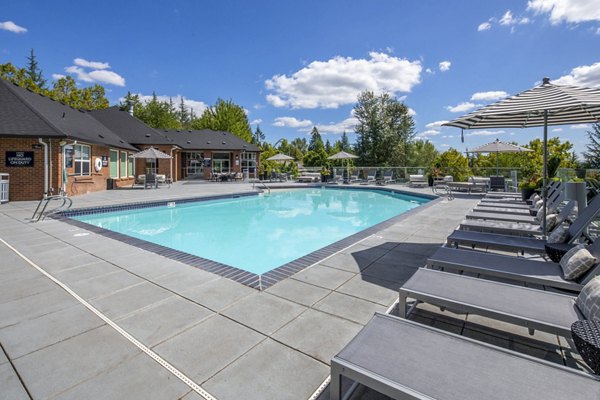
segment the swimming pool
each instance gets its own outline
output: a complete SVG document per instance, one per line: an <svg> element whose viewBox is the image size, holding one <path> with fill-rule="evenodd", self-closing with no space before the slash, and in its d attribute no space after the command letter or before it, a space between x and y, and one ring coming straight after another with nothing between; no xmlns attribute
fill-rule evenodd
<svg viewBox="0 0 600 400"><path fill-rule="evenodd" d="M366 229L428 202L428 198L397 193L393 191L307 188L273 191L269 194L185 203L170 203L165 206L75 216L71 218L111 231L153 243L258 275L266 273Z"/></svg>

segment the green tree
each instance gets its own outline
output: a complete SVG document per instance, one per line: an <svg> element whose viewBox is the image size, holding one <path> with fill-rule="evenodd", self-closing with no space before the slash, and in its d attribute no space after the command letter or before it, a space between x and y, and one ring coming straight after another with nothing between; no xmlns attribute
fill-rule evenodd
<svg viewBox="0 0 600 400"><path fill-rule="evenodd" d="M191 122L191 118L192 116L190 112L188 110L185 104L183 97L181 97L179 107L177 113L177 117L179 121L179 123L182 129L184 129L188 128Z"/></svg>
<svg viewBox="0 0 600 400"><path fill-rule="evenodd" d="M409 150L407 166L416 167L427 167L431 166L436 158L439 154L434 145L428 140L413 140L409 146Z"/></svg>
<svg viewBox="0 0 600 400"><path fill-rule="evenodd" d="M176 111L173 107L172 102L160 101L154 91L151 100L144 103L138 100L133 102L134 106L134 116L153 128L162 129L180 129L181 127ZM135 96L130 96L125 99L127 101L137 100ZM127 109L128 105L125 102L121 107Z"/></svg>
<svg viewBox="0 0 600 400"><path fill-rule="evenodd" d="M332 153L333 148L328 138L325 143L325 152L330 155L334 153Z"/></svg>
<svg viewBox="0 0 600 400"><path fill-rule="evenodd" d="M24 88L29 89L37 93L41 93L42 89L38 87L29 76L28 71L24 68L19 68L10 63L0 64L0 77L1 77Z"/></svg>
<svg viewBox="0 0 600 400"><path fill-rule="evenodd" d="M592 126L592 130L587 131L588 138L590 143L586 145L586 150L583 154L586 166L586 167L594 169L600 169L600 123L597 123Z"/></svg>
<svg viewBox="0 0 600 400"><path fill-rule="evenodd" d="M351 146L349 142L348 136L346 132L347 131L344 131L339 142L339 151L343 151L347 152L351 150Z"/></svg>
<svg viewBox="0 0 600 400"><path fill-rule="evenodd" d="M43 77L43 73L38 64L36 57L34 53L34 49L32 47L30 54L27 58L28 61L26 70L28 76L36 87L42 90L46 89L46 81Z"/></svg>
<svg viewBox="0 0 600 400"><path fill-rule="evenodd" d="M232 100L226 101L218 99L215 105L206 109L199 118L192 122L193 129L210 129L216 131L227 131L239 137L248 142L252 141L252 133L245 110L240 106L232 102Z"/></svg>
<svg viewBox="0 0 600 400"><path fill-rule="evenodd" d="M406 165L408 158L409 144L414 136L414 122L406 105L386 93L376 95L372 92L366 91L359 95L357 103L354 108L354 114L358 121L355 130L357 136L356 151L362 164L375 166Z"/></svg>
<svg viewBox="0 0 600 400"><path fill-rule="evenodd" d="M324 147L316 150L310 150L304 155L303 162L304 165L310 167L320 166L324 166L328 164L328 159L327 161L328 154L325 152Z"/></svg>
<svg viewBox="0 0 600 400"><path fill-rule="evenodd" d="M291 145L297 149L303 154L307 152L308 150L308 143L306 139L307 138L296 138L291 141Z"/></svg>
<svg viewBox="0 0 600 400"><path fill-rule="evenodd" d="M438 155L432 164L441 170L441 175L452 175L455 181L466 181L471 173L468 164L467 158L460 152L452 147L450 149Z"/></svg>
<svg viewBox="0 0 600 400"><path fill-rule="evenodd" d="M325 149L324 144L321 136L316 126L314 126L311 131L310 135L311 137L308 146L308 151L318 152L326 150Z"/></svg>

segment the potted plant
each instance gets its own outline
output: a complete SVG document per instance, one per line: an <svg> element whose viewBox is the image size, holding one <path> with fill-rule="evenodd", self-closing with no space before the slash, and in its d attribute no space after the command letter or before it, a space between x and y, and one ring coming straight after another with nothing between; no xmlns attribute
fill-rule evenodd
<svg viewBox="0 0 600 400"><path fill-rule="evenodd" d="M521 190L522 200L524 201L528 199L533 195L536 190L540 188L540 179L534 176L528 179L524 180L519 183L519 187Z"/></svg>
<svg viewBox="0 0 600 400"><path fill-rule="evenodd" d="M440 164L434 164L430 169L428 173L428 184L430 187L434 185L434 180L437 180L442 179L443 175L442 169Z"/></svg>
<svg viewBox="0 0 600 400"><path fill-rule="evenodd" d="M579 212L585 208L587 204L587 200L586 183L584 179L578 177L574 177L565 183L565 198L571 200L576 200L578 204L578 208Z"/></svg>
<svg viewBox="0 0 600 400"><path fill-rule="evenodd" d="M321 172L321 182L324 183L328 182L328 181L331 177L331 172L328 168L324 167L322 167Z"/></svg>

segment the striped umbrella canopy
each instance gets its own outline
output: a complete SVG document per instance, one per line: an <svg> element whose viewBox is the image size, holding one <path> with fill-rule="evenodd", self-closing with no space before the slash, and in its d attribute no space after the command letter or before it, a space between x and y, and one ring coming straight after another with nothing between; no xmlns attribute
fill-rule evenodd
<svg viewBox="0 0 600 400"><path fill-rule="evenodd" d="M487 106L444 124L444 126L450 126L467 129L544 127L544 148L543 185L542 192L544 201L543 232L546 233L546 212L547 154L547 126L552 125L561 125L585 123L595 123L600 121L600 89L581 87L557 85L551 84L549 78L544 78L542 84L538 86Z"/></svg>

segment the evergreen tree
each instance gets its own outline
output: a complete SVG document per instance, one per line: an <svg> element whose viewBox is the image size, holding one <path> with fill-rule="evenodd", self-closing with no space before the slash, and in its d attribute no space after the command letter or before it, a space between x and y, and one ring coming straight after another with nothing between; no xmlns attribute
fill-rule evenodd
<svg viewBox="0 0 600 400"><path fill-rule="evenodd" d="M260 126L261 125L257 124L256 129L253 135L252 143L260 146L264 141L265 139L265 135L260 128Z"/></svg>
<svg viewBox="0 0 600 400"><path fill-rule="evenodd" d="M325 152L328 154L333 154L332 151L332 146L328 138L325 143Z"/></svg>
<svg viewBox="0 0 600 400"><path fill-rule="evenodd" d="M42 70L39 68L37 60L34 53L34 49L32 47L29 57L27 57L28 62L26 70L27 70L27 74L33 83L38 88L42 90L46 88L46 81L43 77Z"/></svg>
<svg viewBox="0 0 600 400"><path fill-rule="evenodd" d="M191 115L188 111L184 101L183 97L181 97L180 102L179 109L177 113L177 116L181 126L184 129L188 127L191 121Z"/></svg>
<svg viewBox="0 0 600 400"><path fill-rule="evenodd" d="M587 132L590 143L585 146L587 150L583 154L586 165L589 168L596 169L600 169L600 123L597 123L592 126L592 130Z"/></svg>
<svg viewBox="0 0 600 400"><path fill-rule="evenodd" d="M346 131L344 131L341 137L340 141L339 150L342 151L348 152L351 148L348 137Z"/></svg>
<svg viewBox="0 0 600 400"><path fill-rule="evenodd" d="M364 165L380 166L393 165L405 165L408 159L409 145L414 136L414 122L406 105L386 93L377 96L373 92L367 91L359 95L357 103L354 108L354 114L358 121L356 128L357 140L356 149L360 162Z"/></svg>
<svg viewBox="0 0 600 400"><path fill-rule="evenodd" d="M323 151L325 150L324 143L323 144L322 138L316 126L314 126L310 134L311 138L309 143L308 146L308 150L311 151L317 151L315 152Z"/></svg>

